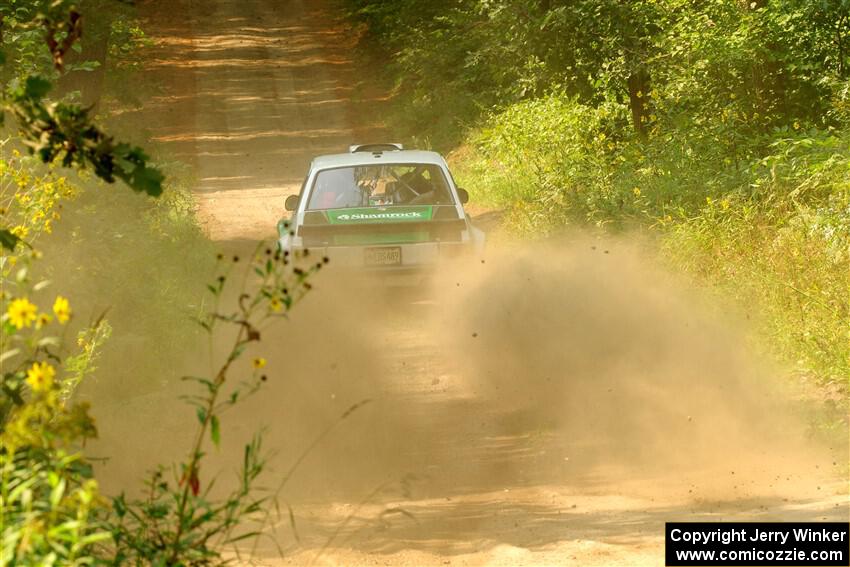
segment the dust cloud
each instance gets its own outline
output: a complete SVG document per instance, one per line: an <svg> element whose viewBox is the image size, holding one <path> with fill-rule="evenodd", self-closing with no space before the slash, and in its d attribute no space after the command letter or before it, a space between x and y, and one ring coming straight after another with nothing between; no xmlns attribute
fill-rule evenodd
<svg viewBox="0 0 850 567"><path fill-rule="evenodd" d="M585 477L609 473L627 478L642 474L680 475L723 471L711 481L714 497L746 481L757 485L777 470L802 477L831 459L812 443L785 390L779 368L754 356L746 339L743 314L717 312L717 307L658 266L648 245L576 235L555 244L500 250L488 256L485 266L445 276L441 289L452 291L434 326L476 396L501 415L498 433L507 436L539 431L548 437L547 449L568 459L570 474ZM675 489L667 480L666 491Z"/></svg>
<svg viewBox="0 0 850 567"><path fill-rule="evenodd" d="M809 485L814 477L837 473L833 454L807 436L807 428L779 386L778 369L749 355L739 316L718 313L704 299L658 267L644 246L576 235L557 244L490 249L485 260L445 267L437 277L401 287L329 270L314 278L315 290L291 313L291 319L263 332L263 342L247 354L234 375L248 374L251 356L267 357L269 380L258 394L223 416L223 449L212 453L206 474L223 471L217 482L224 483L241 458L241 446L261 427L270 457L265 483L288 502L320 502L440 497L546 485L597 486L643 478L664 478L656 493L692 493L702 499L740 498L777 490L780 484ZM102 428L101 452L114 456L107 468L115 487L127 487L157 462L178 457L188 448L195 417L176 397L187 390L175 381L155 393L121 402ZM182 366L207 367L196 346Z"/></svg>

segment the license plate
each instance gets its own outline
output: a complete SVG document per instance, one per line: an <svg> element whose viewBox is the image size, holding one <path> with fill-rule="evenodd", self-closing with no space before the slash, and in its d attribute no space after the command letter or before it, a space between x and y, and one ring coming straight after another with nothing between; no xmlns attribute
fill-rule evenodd
<svg viewBox="0 0 850 567"><path fill-rule="evenodd" d="M374 248L365 248L365 265L370 266L401 265L401 247L374 247Z"/></svg>

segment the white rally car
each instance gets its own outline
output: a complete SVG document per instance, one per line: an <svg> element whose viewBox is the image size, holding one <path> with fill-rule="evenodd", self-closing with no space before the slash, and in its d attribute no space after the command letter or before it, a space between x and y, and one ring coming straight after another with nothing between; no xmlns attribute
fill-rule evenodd
<svg viewBox="0 0 850 567"><path fill-rule="evenodd" d="M281 248L289 250L306 249L330 257L332 266L404 272L432 267L444 260L455 260L481 255L486 235L472 225L463 208L468 199L468 193L456 185L442 156L436 152L404 150L400 144L353 145L348 153L319 156L313 160L299 194L286 198L285 209L293 212L290 221L282 220L278 226Z"/></svg>

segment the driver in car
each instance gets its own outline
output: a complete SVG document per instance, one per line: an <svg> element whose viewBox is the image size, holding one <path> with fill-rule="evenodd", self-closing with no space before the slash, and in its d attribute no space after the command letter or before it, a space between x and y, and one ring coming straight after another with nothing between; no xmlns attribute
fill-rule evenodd
<svg viewBox="0 0 850 567"><path fill-rule="evenodd" d="M441 204L445 199L444 192L425 176L427 170L423 167L418 167L404 174L399 178L400 192L402 196L402 202L409 205L430 204Z"/></svg>
<svg viewBox="0 0 850 567"><path fill-rule="evenodd" d="M367 196L355 180L353 173L350 169L332 169L320 173L317 180L317 186L311 201L311 208L320 209L327 209L362 206L366 204Z"/></svg>

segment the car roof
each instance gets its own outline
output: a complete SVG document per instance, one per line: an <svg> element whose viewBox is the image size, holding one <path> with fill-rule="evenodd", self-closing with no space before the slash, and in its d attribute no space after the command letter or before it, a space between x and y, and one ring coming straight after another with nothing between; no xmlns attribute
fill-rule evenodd
<svg viewBox="0 0 850 567"><path fill-rule="evenodd" d="M431 151L411 150L401 150L399 151L387 151L374 153L370 152L360 152L323 155L313 158L312 169L324 169L340 167L364 165L371 165L383 163L419 163L443 166L446 162L439 153Z"/></svg>

